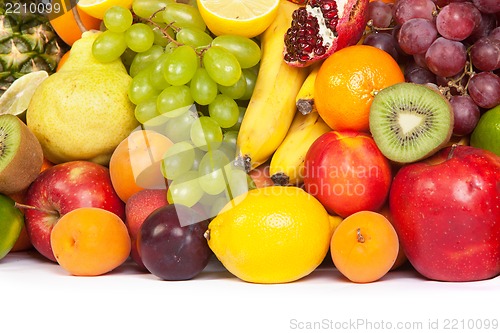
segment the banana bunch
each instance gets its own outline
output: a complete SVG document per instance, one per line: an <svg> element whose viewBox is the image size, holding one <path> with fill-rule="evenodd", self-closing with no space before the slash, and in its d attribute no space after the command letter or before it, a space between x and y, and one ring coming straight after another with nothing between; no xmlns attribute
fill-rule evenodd
<svg viewBox="0 0 500 333"><path fill-rule="evenodd" d="M305 157L308 150L315 140L323 134L331 130L329 126L324 122L317 112L312 112L306 115L297 112L294 118L291 126L285 138L272 157L270 163L270 172L271 178L276 185L297 185L303 182L303 170Z"/></svg>
<svg viewBox="0 0 500 333"><path fill-rule="evenodd" d="M296 106L298 111L304 115L308 114L308 113L317 111L314 104L314 86L316 77L320 68L320 64L313 65L311 70L307 77L303 83L296 97Z"/></svg>
<svg viewBox="0 0 500 333"><path fill-rule="evenodd" d="M287 65L283 60L284 36L291 23L293 11L301 6L286 0L281 0L276 19L261 36L261 42L262 56L258 75L254 91L246 110L239 132L237 143L239 150L238 163L244 166L247 172L268 160L284 139L291 124L296 111L295 98L309 71L307 68L298 68Z"/></svg>

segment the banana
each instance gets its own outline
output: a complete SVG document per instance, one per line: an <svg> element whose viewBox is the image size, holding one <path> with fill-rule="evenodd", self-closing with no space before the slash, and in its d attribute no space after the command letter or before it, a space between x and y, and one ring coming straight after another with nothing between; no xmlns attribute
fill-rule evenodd
<svg viewBox="0 0 500 333"><path fill-rule="evenodd" d="M295 116L288 132L285 138L272 157L270 164L270 172L271 178L276 185L297 185L303 182L303 175L304 159L309 148L318 137L332 129L324 122L317 112L312 112L306 115L297 112Z"/></svg>
<svg viewBox="0 0 500 333"><path fill-rule="evenodd" d="M314 83L320 67L320 64L314 64L310 72L305 80L302 85L296 97L296 106L298 111L305 115L311 112L315 112L316 110L314 103Z"/></svg>
<svg viewBox="0 0 500 333"><path fill-rule="evenodd" d="M307 68L299 68L290 66L284 62L283 56L284 44L284 36L291 23L293 11L301 6L286 0L281 0L276 18L273 22L261 36L261 42L262 56L255 88L244 115L237 140L237 145L239 149L239 155L237 159L237 164L243 165L247 172L268 160L284 139L296 112L295 98L309 71Z"/></svg>

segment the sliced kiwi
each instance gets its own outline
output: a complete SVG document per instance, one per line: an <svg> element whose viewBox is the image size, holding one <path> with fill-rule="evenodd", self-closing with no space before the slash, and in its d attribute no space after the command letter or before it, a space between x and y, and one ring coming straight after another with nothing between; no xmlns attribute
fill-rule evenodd
<svg viewBox="0 0 500 333"><path fill-rule="evenodd" d="M409 163L420 160L431 155L445 145L450 139L453 127L453 114L451 106L445 97L437 91L424 85L403 82L393 85L383 89L375 96L370 109L369 123L372 135L381 152L390 160L401 163Z"/></svg>
<svg viewBox="0 0 500 333"><path fill-rule="evenodd" d="M0 193L7 194L15 193L26 189L39 174L43 163L43 152L40 144L36 137L20 119L16 116L8 114L0 115Z"/></svg>

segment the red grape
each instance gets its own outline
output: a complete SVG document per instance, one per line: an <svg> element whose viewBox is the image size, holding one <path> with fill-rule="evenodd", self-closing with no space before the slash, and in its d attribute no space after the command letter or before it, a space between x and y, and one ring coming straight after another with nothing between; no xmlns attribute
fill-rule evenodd
<svg viewBox="0 0 500 333"><path fill-rule="evenodd" d="M371 1L368 5L367 10L367 14L368 20L372 20L373 26L379 28L386 28L390 26L392 19L392 7L388 4L381 1Z"/></svg>
<svg viewBox="0 0 500 333"><path fill-rule="evenodd" d="M413 58L416 64L420 67L428 69L427 65L425 61L425 53L421 54L415 54L414 53Z"/></svg>
<svg viewBox="0 0 500 333"><path fill-rule="evenodd" d="M471 34L467 39L467 43L468 41L471 45L472 44L479 39L483 37L488 36L491 32L496 26L496 19L495 15L491 14L481 13L480 16L479 25L475 28Z"/></svg>
<svg viewBox="0 0 500 333"><path fill-rule="evenodd" d="M484 13L496 13L500 11L500 1L496 0L472 0L473 4L477 7L478 10Z"/></svg>
<svg viewBox="0 0 500 333"><path fill-rule="evenodd" d="M429 47L437 37L437 31L434 23L426 19L418 18L413 18L403 23L398 34L398 42L402 50L406 53L412 55L425 53Z"/></svg>
<svg viewBox="0 0 500 333"><path fill-rule="evenodd" d="M476 8L470 3L451 3L442 8L436 18L436 28L440 35L450 40L461 41L468 37L480 23L481 15L477 8Z"/></svg>
<svg viewBox="0 0 500 333"><path fill-rule="evenodd" d="M368 45L376 47L388 53L397 61L399 56L396 47L396 42L394 38L391 34L383 33L369 33L365 38L363 42L364 45Z"/></svg>
<svg viewBox="0 0 500 333"><path fill-rule="evenodd" d="M465 47L461 42L449 40L443 37L438 37L430 46L425 55L425 60L428 68L436 75L446 77L453 76L463 70L465 65L467 56Z"/></svg>
<svg viewBox="0 0 500 333"><path fill-rule="evenodd" d="M500 104L500 78L492 72L481 72L474 75L470 78L468 86L468 92L471 97L478 106L487 109L492 108L499 104Z"/></svg>
<svg viewBox="0 0 500 333"><path fill-rule="evenodd" d="M413 18L422 18L430 20L433 20L433 14L436 10L435 4L430 0L400 0L395 3L393 10L393 16L397 24L401 25L406 21Z"/></svg>
<svg viewBox="0 0 500 333"><path fill-rule="evenodd" d="M154 275L164 280L184 280L191 279L202 271L207 265L212 253L204 236L208 226L208 221L204 221L202 217L195 210L185 206L172 204L159 208L150 214L143 223L139 231L137 243L141 258L146 268Z"/></svg>
<svg viewBox="0 0 500 333"><path fill-rule="evenodd" d="M497 40L500 40L500 27L497 27L491 31L489 35L489 37Z"/></svg>
<svg viewBox="0 0 500 333"><path fill-rule="evenodd" d="M473 45L470 50L470 55L472 63L476 68L482 71L493 71L500 68L500 39L494 39L490 37L483 37L476 41Z"/></svg>
<svg viewBox="0 0 500 333"><path fill-rule="evenodd" d="M454 115L454 121L453 134L460 136L467 135L471 133L474 129L479 121L480 115L480 111L479 107L475 104L471 97L467 95L459 95L457 96L453 96L449 99Z"/></svg>
<svg viewBox="0 0 500 333"><path fill-rule="evenodd" d="M404 75L406 82L411 82L419 84L433 83L434 85L436 82L436 75L434 74L426 68L421 67L414 62L409 62L405 67Z"/></svg>

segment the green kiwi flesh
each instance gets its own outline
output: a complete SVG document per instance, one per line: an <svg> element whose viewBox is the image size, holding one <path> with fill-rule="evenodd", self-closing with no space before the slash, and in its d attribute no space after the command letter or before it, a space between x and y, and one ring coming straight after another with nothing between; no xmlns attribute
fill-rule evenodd
<svg viewBox="0 0 500 333"><path fill-rule="evenodd" d="M403 82L395 84L383 89L375 95L370 109L369 122L371 134L381 152L390 160L400 163L411 163L430 156L444 146L451 138L453 126L453 112L451 106L445 97L437 91L424 85Z"/></svg>
<svg viewBox="0 0 500 333"><path fill-rule="evenodd" d="M39 174L43 163L43 152L40 143L34 135L22 121L16 116L8 114L0 115L0 193L7 194L15 193L26 189Z"/></svg>

